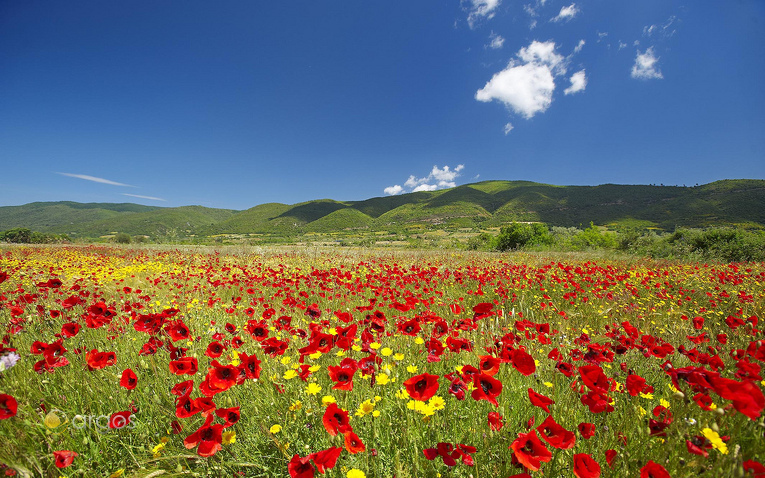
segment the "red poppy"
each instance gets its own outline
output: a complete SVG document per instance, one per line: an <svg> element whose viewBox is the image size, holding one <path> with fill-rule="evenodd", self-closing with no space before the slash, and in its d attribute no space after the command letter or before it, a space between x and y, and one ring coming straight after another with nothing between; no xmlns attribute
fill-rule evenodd
<svg viewBox="0 0 765 478"><path fill-rule="evenodd" d="M546 419L536 428L540 435L547 443L556 448L561 449L569 449L573 447L576 441L576 437L574 433L566 429L556 422L551 415L548 415Z"/></svg>
<svg viewBox="0 0 765 478"><path fill-rule="evenodd" d="M600 366L594 365L587 365L579 367L580 374L583 384L595 392L604 395L610 390L610 383Z"/></svg>
<svg viewBox="0 0 765 478"><path fill-rule="evenodd" d="M528 433L520 433L517 439L513 442L509 448L513 450L515 458L525 467L533 471L537 471L540 467L542 462L548 462L552 459L552 454L538 438L535 429Z"/></svg>
<svg viewBox="0 0 765 478"><path fill-rule="evenodd" d="M584 439L588 439L594 436L596 429L595 425L592 423L583 422L578 425L579 432Z"/></svg>
<svg viewBox="0 0 765 478"><path fill-rule="evenodd" d="M345 366L329 366L327 367L330 379L336 384L331 388L338 390L344 390L349 391L353 389L353 377L358 368L355 364L353 365L350 364Z"/></svg>
<svg viewBox="0 0 765 478"><path fill-rule="evenodd" d="M712 444L706 437L695 435L690 440L686 440L686 445L688 452L694 454L704 456L705 458L708 457L708 453L706 450L714 448Z"/></svg>
<svg viewBox="0 0 765 478"><path fill-rule="evenodd" d="M649 460L645 466L640 469L640 478L671 478L669 474L665 468L659 464L656 463L651 460Z"/></svg>
<svg viewBox="0 0 765 478"><path fill-rule="evenodd" d="M735 380L709 375L708 379L716 393L725 399L731 400L735 409L748 417L752 420L756 420L760 415L765 406L765 397L759 387L750 381L739 382Z"/></svg>
<svg viewBox="0 0 765 478"><path fill-rule="evenodd" d="M112 414L109 419L109 429L120 429L124 428L131 423L131 416L133 416L131 411L123 411Z"/></svg>
<svg viewBox="0 0 765 478"><path fill-rule="evenodd" d="M17 414L17 401L13 396L5 394L0 394L0 419L7 419L12 417Z"/></svg>
<svg viewBox="0 0 765 478"><path fill-rule="evenodd" d="M457 464L456 459L460 457L460 452L452 443L439 442L435 448L427 448L422 451L427 460L434 460L436 457L441 456L443 463L448 466L454 466Z"/></svg>
<svg viewBox="0 0 765 478"><path fill-rule="evenodd" d="M488 424L491 430L495 431L499 431L504 425L503 419L502 415L496 412L489 412L488 417Z"/></svg>
<svg viewBox="0 0 765 478"><path fill-rule="evenodd" d="M235 385L243 383L244 377L241 376L237 367L230 365L222 365L215 360L213 360L205 378L199 386L200 391L207 397L211 397L218 393L224 392Z"/></svg>
<svg viewBox="0 0 765 478"><path fill-rule="evenodd" d="M525 376L533 374L536 369L536 365L532 356L524 351L519 349L513 349L510 355L510 360L513 367Z"/></svg>
<svg viewBox="0 0 765 478"><path fill-rule="evenodd" d="M613 466L614 459L616 458L617 454L616 450L612 449L610 449L605 452L606 461L610 468L611 467Z"/></svg>
<svg viewBox="0 0 765 478"><path fill-rule="evenodd" d="M69 338L76 336L80 330L81 326L77 323L71 322L63 324L61 329L61 333L64 337Z"/></svg>
<svg viewBox="0 0 765 478"><path fill-rule="evenodd" d="M58 451L54 451L53 453L55 460L55 466L59 468L64 468L70 466L73 462L74 458L78 456L79 454L75 452L67 450L62 450Z"/></svg>
<svg viewBox="0 0 765 478"><path fill-rule="evenodd" d="M201 411L195 400L192 400L189 395L183 395L176 400L176 411L175 413L177 418L187 418L197 414Z"/></svg>
<svg viewBox="0 0 765 478"><path fill-rule="evenodd" d="M238 356L240 363L239 368L240 374L244 374L245 379L259 379L261 372L261 361L254 355L248 355L242 351Z"/></svg>
<svg viewBox="0 0 765 478"><path fill-rule="evenodd" d="M344 432L344 444L347 451L351 454L356 454L362 452L366 449L364 444L361 440L355 433L351 431Z"/></svg>
<svg viewBox="0 0 765 478"><path fill-rule="evenodd" d="M424 373L410 378L403 383L409 395L413 400L422 401L427 401L437 393L439 386L438 380L440 376Z"/></svg>
<svg viewBox="0 0 765 478"><path fill-rule="evenodd" d="M137 377L135 373L134 373L132 369L128 368L123 371L120 382L120 386L121 386L129 390L133 390L137 385Z"/></svg>
<svg viewBox="0 0 765 478"><path fill-rule="evenodd" d="M591 455L581 453L583 454L575 454L573 458L574 460L574 475L578 478L599 478L601 474L601 468L598 462L591 457Z"/></svg>
<svg viewBox="0 0 765 478"><path fill-rule="evenodd" d="M116 354L113 352L100 352L94 349L86 354L87 365L90 370L102 369L108 366L113 366L116 362Z"/></svg>
<svg viewBox="0 0 765 478"><path fill-rule="evenodd" d="M495 407L498 406L497 398L502 391L502 382L486 374L481 373L474 376L473 380L473 384L475 387L471 395L474 400L486 400L493 404Z"/></svg>
<svg viewBox="0 0 765 478"><path fill-rule="evenodd" d="M339 433L344 433L352 430L349 421L348 412L340 408L334 403L330 403L323 415L322 422L326 430L330 436L335 436Z"/></svg>
<svg viewBox="0 0 765 478"><path fill-rule="evenodd" d="M175 360L169 362L169 369L171 373L178 375L193 375L197 373L198 369L198 363L196 357L182 357L181 359Z"/></svg>
<svg viewBox="0 0 765 478"><path fill-rule="evenodd" d="M397 323L397 327L398 331L403 335L411 336L415 336L420 332L421 328L419 323L416 319L410 319L410 320Z"/></svg>
<svg viewBox="0 0 765 478"><path fill-rule="evenodd" d="M334 467L343 449L339 447L332 447L312 454L310 454L318 472L323 474L326 470Z"/></svg>
<svg viewBox="0 0 765 478"><path fill-rule="evenodd" d="M225 352L226 347L216 341L212 341L208 346L205 352L205 356L212 358L217 358Z"/></svg>
<svg viewBox="0 0 765 478"><path fill-rule="evenodd" d="M626 386L628 393L632 396L636 396L640 393L646 388L647 384L645 379L636 374L632 374L627 377L626 382Z"/></svg>
<svg viewBox="0 0 765 478"><path fill-rule="evenodd" d="M176 341L184 339L188 339L191 334L189 329L186 325L182 320L178 319L173 321L168 322L165 326L165 330L170 336L172 341Z"/></svg>
<svg viewBox="0 0 765 478"><path fill-rule="evenodd" d="M213 455L222 449L222 435L223 425L219 424L211 425L214 417L210 413L201 427L193 433L184 439L184 445L188 450L198 445L197 454L202 457L208 457Z"/></svg>
<svg viewBox="0 0 765 478"><path fill-rule="evenodd" d="M193 390L194 384L192 380L186 380L186 381L179 383L172 387L171 394L179 397L191 395L190 394Z"/></svg>
<svg viewBox="0 0 765 478"><path fill-rule="evenodd" d="M491 356L483 355L478 357L480 360L479 365L479 369L484 373L493 377L499 370L501 362L498 358Z"/></svg>
<svg viewBox="0 0 765 478"><path fill-rule="evenodd" d="M227 428L237 423L240 419L240 406L230 408L222 408L215 410L215 415L216 415L224 420L223 428Z"/></svg>
<svg viewBox="0 0 765 478"><path fill-rule="evenodd" d="M288 464L288 470L291 478L314 478L315 475L315 471L311 463L312 456L300 457L299 455L295 454Z"/></svg>
<svg viewBox="0 0 765 478"><path fill-rule="evenodd" d="M743 467L745 471L752 473L754 478L765 478L765 466L762 464L753 460L748 460L743 463Z"/></svg>
<svg viewBox="0 0 765 478"><path fill-rule="evenodd" d="M542 408L545 412L550 413L549 406L555 403L552 399L536 392L532 389L528 387L528 394L532 405Z"/></svg>

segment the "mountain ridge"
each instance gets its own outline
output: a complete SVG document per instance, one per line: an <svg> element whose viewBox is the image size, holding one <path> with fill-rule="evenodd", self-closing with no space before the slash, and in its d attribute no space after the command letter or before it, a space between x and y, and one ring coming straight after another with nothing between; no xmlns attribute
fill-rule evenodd
<svg viewBox="0 0 765 478"><path fill-rule="evenodd" d="M124 203L33 202L25 205L0 207L0 231L21 227L48 233L68 234L75 237L95 237L121 232L133 235L170 236L237 234L298 234L306 232L329 232L356 229L384 230L393 227L417 226L450 228L461 227L496 227L513 221L542 222L552 226L611 225L671 230L676 227L695 227L749 224L765 226L765 180L742 179L734 180L727 179L690 187L672 186L603 184L595 186L563 186L525 181L488 180L435 191L425 191L353 201L320 199L293 204L265 203L243 210L222 209L199 206L164 207Z"/></svg>

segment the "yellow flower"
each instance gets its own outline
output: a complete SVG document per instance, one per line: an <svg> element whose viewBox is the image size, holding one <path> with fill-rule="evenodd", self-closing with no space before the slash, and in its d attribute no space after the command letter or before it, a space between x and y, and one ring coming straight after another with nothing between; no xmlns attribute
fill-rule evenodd
<svg viewBox="0 0 765 478"><path fill-rule="evenodd" d="M435 395L429 400L428 405L434 410L441 410L445 408L445 403L444 399L437 395Z"/></svg>
<svg viewBox="0 0 765 478"><path fill-rule="evenodd" d="M381 374L377 376L376 381L377 384L381 385L385 385L389 383L390 381L389 377L387 374L381 373Z"/></svg>
<svg viewBox="0 0 765 478"><path fill-rule="evenodd" d="M403 389L399 389L395 394L397 398L405 400L410 398L408 393L407 390L402 388Z"/></svg>
<svg viewBox="0 0 765 478"><path fill-rule="evenodd" d="M414 365L411 365L407 366L407 372L414 374L417 373L418 369L418 367Z"/></svg>
<svg viewBox="0 0 765 478"><path fill-rule="evenodd" d="M298 400L294 402L289 408L290 411L298 411L302 409L302 402Z"/></svg>
<svg viewBox="0 0 765 478"><path fill-rule="evenodd" d="M124 474L125 470L124 468L121 468L111 474L110 474L108 478L118 478L122 476Z"/></svg>
<svg viewBox="0 0 765 478"><path fill-rule="evenodd" d="M282 430L282 426L277 424L274 425L269 428L269 432L272 434L276 434L278 433Z"/></svg>
<svg viewBox="0 0 765 478"><path fill-rule="evenodd" d="M358 469L350 469L346 475L347 478L366 478L366 476L364 472Z"/></svg>
<svg viewBox="0 0 765 478"><path fill-rule="evenodd" d="M424 339L420 338L422 337L418 337L415 339L415 343L418 345L422 345L424 343Z"/></svg>
<svg viewBox="0 0 765 478"><path fill-rule="evenodd" d="M291 361L291 357L289 356L285 356L281 358L280 361L283 365L286 365L290 363Z"/></svg>
<svg viewBox="0 0 765 478"><path fill-rule="evenodd" d="M230 445L236 442L236 435L235 431L227 431L222 433L222 444L226 445Z"/></svg>
<svg viewBox="0 0 765 478"><path fill-rule="evenodd" d="M326 396L322 397L322 403L326 408L329 404L333 403L336 403L336 401L334 397L330 396Z"/></svg>
<svg viewBox="0 0 765 478"><path fill-rule="evenodd" d="M552 388L553 386L554 385L550 382L543 382L543 386L544 385L549 388Z"/></svg>
<svg viewBox="0 0 765 478"><path fill-rule="evenodd" d="M381 346L381 344L376 342L372 342L371 344L370 342L370 348L374 349L375 350L379 349Z"/></svg>
<svg viewBox="0 0 765 478"><path fill-rule="evenodd" d="M309 367L309 371L312 373L314 373L321 369L321 365L311 365L313 366Z"/></svg>
<svg viewBox="0 0 765 478"><path fill-rule="evenodd" d="M322 354L322 352L317 351L317 352L310 354L309 357L310 358L314 360L320 358Z"/></svg>
<svg viewBox="0 0 765 478"><path fill-rule="evenodd" d="M371 413L374 411L375 404L370 400L366 400L361 403L358 409L355 413L355 417L356 416L362 417Z"/></svg>
<svg viewBox="0 0 765 478"><path fill-rule="evenodd" d="M306 393L310 395L316 395L322 390L321 386L317 384L312 382L307 386Z"/></svg>
<svg viewBox="0 0 765 478"><path fill-rule="evenodd" d="M641 417L644 417L647 413L647 411L641 407L638 407L638 411Z"/></svg>
<svg viewBox="0 0 765 478"><path fill-rule="evenodd" d="M165 448L166 444L161 442L154 447L153 446L152 452L155 456L159 455L159 452Z"/></svg>
<svg viewBox="0 0 765 478"><path fill-rule="evenodd" d="M361 346L355 345L354 345L351 347L353 351L360 352L362 350Z"/></svg>
<svg viewBox="0 0 765 478"><path fill-rule="evenodd" d="M289 380L294 378L298 375L296 371L292 369L288 369L283 375L283 377L285 380Z"/></svg>
<svg viewBox="0 0 765 478"><path fill-rule="evenodd" d="M654 398L652 393L640 393L640 397L645 399L649 399L649 400Z"/></svg>
<svg viewBox="0 0 765 478"><path fill-rule="evenodd" d="M382 349L381 354L386 357L392 356L393 352L390 348L386 347Z"/></svg>
<svg viewBox="0 0 765 478"><path fill-rule="evenodd" d="M667 400L663 399L660 400L660 405L668 409L670 408L670 404Z"/></svg>
<svg viewBox="0 0 765 478"><path fill-rule="evenodd" d="M396 353L394 356L394 360L398 361L402 361L404 358L404 354L402 353Z"/></svg>
<svg viewBox="0 0 765 478"><path fill-rule="evenodd" d="M711 443L713 447L723 454L728 454L727 445L723 442L718 433L714 431L709 428L703 428L702 433Z"/></svg>

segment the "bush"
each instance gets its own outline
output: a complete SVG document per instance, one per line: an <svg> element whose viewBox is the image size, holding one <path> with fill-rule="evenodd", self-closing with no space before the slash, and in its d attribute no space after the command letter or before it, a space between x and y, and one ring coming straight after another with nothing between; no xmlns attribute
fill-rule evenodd
<svg viewBox="0 0 765 478"><path fill-rule="evenodd" d="M125 233L117 233L114 238L114 242L118 243L119 244L130 244L131 242L131 237L129 234Z"/></svg>
<svg viewBox="0 0 765 478"><path fill-rule="evenodd" d="M615 249L617 245L616 234L607 232L601 232L600 229L591 222L589 227L571 239L574 247L579 249L606 248Z"/></svg>
<svg viewBox="0 0 765 478"><path fill-rule="evenodd" d="M528 224L513 222L511 225L501 228L498 236L494 238L493 245L494 250L505 251L535 245L549 245L553 243L553 239L546 225L539 223Z"/></svg>
<svg viewBox="0 0 765 478"><path fill-rule="evenodd" d="M17 228L6 231L0 235L0 239L6 242L15 243L30 243L32 239L32 230L25 228Z"/></svg>

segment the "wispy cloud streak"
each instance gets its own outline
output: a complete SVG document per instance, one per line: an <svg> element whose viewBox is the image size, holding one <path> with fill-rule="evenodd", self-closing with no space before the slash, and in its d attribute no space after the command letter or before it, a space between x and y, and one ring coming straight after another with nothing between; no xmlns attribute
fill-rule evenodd
<svg viewBox="0 0 765 478"><path fill-rule="evenodd" d="M118 186L127 187L137 187L134 186L117 182L102 178L92 176L88 175L68 173L60 172L56 173L64 176L76 178L103 184Z"/></svg>
<svg viewBox="0 0 765 478"><path fill-rule="evenodd" d="M144 199L151 200L162 201L166 201L165 199L156 197L141 195L122 193L122 195L127 196Z"/></svg>

